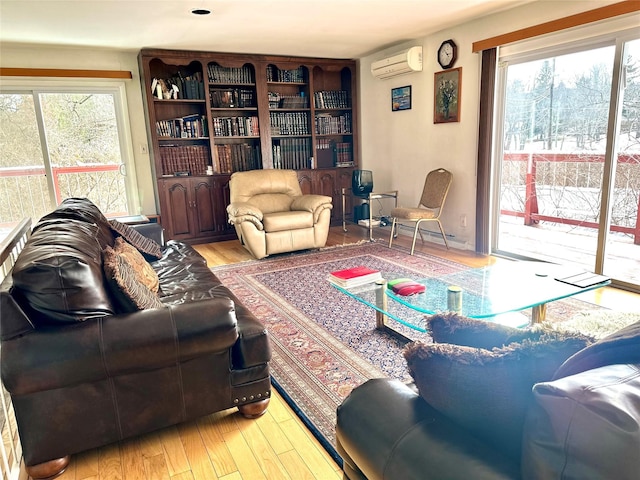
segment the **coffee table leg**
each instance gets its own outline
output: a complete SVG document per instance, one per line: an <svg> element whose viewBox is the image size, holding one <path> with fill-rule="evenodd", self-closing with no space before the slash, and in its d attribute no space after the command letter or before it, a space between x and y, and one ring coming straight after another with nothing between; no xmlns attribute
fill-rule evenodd
<svg viewBox="0 0 640 480"><path fill-rule="evenodd" d="M385 291L387 287L387 280L377 280L376 283L376 306L383 311L387 311L388 304L387 303L388 300ZM379 310L376 310L376 329L386 329L386 324L387 316Z"/></svg>
<svg viewBox="0 0 640 480"><path fill-rule="evenodd" d="M532 324L542 323L546 318L547 303L543 303L532 308Z"/></svg>

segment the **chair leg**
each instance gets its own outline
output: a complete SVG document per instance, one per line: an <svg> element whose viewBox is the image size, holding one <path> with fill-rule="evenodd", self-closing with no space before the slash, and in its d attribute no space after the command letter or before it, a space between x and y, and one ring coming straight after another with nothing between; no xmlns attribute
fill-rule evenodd
<svg viewBox="0 0 640 480"><path fill-rule="evenodd" d="M415 227L414 230L412 245L410 253L410 255L413 255L415 246L416 238L419 231L419 222L417 222ZM420 235L422 236L421 232Z"/></svg>
<svg viewBox="0 0 640 480"><path fill-rule="evenodd" d="M442 226L440 221L438 219L437 222L443 238L443 240L448 251L449 248L445 233Z"/></svg>
<svg viewBox="0 0 640 480"><path fill-rule="evenodd" d="M396 220L398 220L394 217L392 224L391 232L389 240L388 248L391 248L393 239L394 237L394 231L396 227Z"/></svg>

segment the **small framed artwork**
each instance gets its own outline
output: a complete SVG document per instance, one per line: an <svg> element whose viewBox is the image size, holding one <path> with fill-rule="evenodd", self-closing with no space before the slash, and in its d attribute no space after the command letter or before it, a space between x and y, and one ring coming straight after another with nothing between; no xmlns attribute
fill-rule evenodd
<svg viewBox="0 0 640 480"><path fill-rule="evenodd" d="M462 67L457 68L443 71L435 73L434 84L434 123L460 122L461 84Z"/></svg>
<svg viewBox="0 0 640 480"><path fill-rule="evenodd" d="M405 110L411 109L411 86L405 86L391 89L391 97L392 111L396 111Z"/></svg>

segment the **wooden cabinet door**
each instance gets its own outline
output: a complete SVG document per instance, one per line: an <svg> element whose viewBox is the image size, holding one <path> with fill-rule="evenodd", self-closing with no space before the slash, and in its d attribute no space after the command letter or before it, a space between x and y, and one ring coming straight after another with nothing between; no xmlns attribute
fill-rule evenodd
<svg viewBox="0 0 640 480"><path fill-rule="evenodd" d="M338 202L342 202L337 194L336 185L336 174L335 170L319 170L315 172L314 193L328 196L332 198L333 208L331 212L331 220L342 219L337 214L336 206Z"/></svg>
<svg viewBox="0 0 640 480"><path fill-rule="evenodd" d="M230 202L230 198L229 183L230 175L222 175L214 177L214 187L213 191L214 199L213 215L215 227L217 232L230 233L234 234L235 232L233 225L229 224L226 209Z"/></svg>
<svg viewBox="0 0 640 480"><path fill-rule="evenodd" d="M210 236L216 232L216 226L214 220L215 203L213 189L213 182L208 178L200 178L196 179L192 179L193 209L193 213L195 221L195 237Z"/></svg>
<svg viewBox="0 0 640 480"><path fill-rule="evenodd" d="M338 218L342 221L342 197L341 193L343 188L347 189L345 199L345 215L347 218L351 218L353 210L353 198L351 194L351 185L353 169L349 168L345 169L343 168L337 170L336 179L336 185L337 195L334 199L333 207L334 213L334 218Z"/></svg>
<svg viewBox="0 0 640 480"><path fill-rule="evenodd" d="M305 194L310 194L315 193L314 188L314 184L313 171L307 170L297 170L298 180L302 193Z"/></svg>
<svg viewBox="0 0 640 480"><path fill-rule="evenodd" d="M161 189L160 199L161 205L163 227L167 230L167 238L179 240L193 238L195 229L193 224L191 190L190 178L180 179L164 180L160 181Z"/></svg>

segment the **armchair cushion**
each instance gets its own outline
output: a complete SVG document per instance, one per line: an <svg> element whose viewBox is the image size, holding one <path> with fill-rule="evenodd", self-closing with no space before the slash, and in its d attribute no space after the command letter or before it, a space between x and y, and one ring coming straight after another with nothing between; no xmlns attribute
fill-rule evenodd
<svg viewBox="0 0 640 480"><path fill-rule="evenodd" d="M313 223L317 223L321 212L325 209L332 209L332 198L327 196L321 195L308 194L297 197L295 197L291 205L291 210L298 211L307 211L314 214Z"/></svg>
<svg viewBox="0 0 640 480"><path fill-rule="evenodd" d="M491 350L450 344L429 344L418 342L407 345L404 351L410 373L414 379L420 395L434 408L514 458L519 458L524 417L531 398L533 384L551 379L556 369L570 356L583 348L591 342L590 338L576 333L560 332L549 332L534 340L527 339Z"/></svg>
<svg viewBox="0 0 640 480"><path fill-rule="evenodd" d="M313 226L313 215L306 211L288 211L284 212L280 212L267 214L266 213L263 220L264 230L270 233L275 232L297 230L295 229L312 228Z"/></svg>

